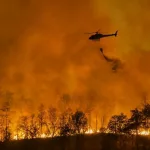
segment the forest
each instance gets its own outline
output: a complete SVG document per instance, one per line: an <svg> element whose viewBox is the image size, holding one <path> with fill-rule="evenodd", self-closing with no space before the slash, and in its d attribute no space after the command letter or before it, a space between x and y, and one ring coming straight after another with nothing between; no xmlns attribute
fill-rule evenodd
<svg viewBox="0 0 150 150"><path fill-rule="evenodd" d="M19 116L18 121L13 123L11 116L12 111L11 110L11 101L10 94L7 94L7 97L1 106L0 113L0 140L3 141L14 140L25 139L42 138L60 136L69 136L79 134L102 133L126 134L131 135L133 134L136 135L140 134L145 135L150 135L150 103L146 101L143 102L140 108L136 108L130 111L131 115L127 117L127 115L122 112L119 114L111 116L106 127L102 124L100 128L96 127L96 129L92 129L89 118L90 112L78 109L74 110L66 105L64 111L61 111L57 108L51 105L47 108L44 104L40 104L36 113L25 115ZM96 122L99 118L96 118ZM13 127L15 123L15 128Z"/></svg>
<svg viewBox="0 0 150 150"><path fill-rule="evenodd" d="M95 149L99 149L97 147L99 144L104 147L108 147L103 143L107 142L105 141L110 142L110 146L114 143L116 147L121 146L130 148L133 147L139 148L139 144L143 146L147 146L149 149L150 126L150 104L148 101L144 101L141 105L141 107L130 110L130 116L128 116L122 112L119 114L112 115L109 120L106 126L101 125L100 129L99 127L93 129L90 125L90 121L89 119L90 113L80 109L76 109L75 111L71 108L66 106L65 111L61 111L57 108L53 106L46 107L44 104L40 104L37 109L36 113L25 115L19 116L18 121L13 123L11 113L14 113L11 109L11 95L7 93L6 99L3 102L0 109L0 137L1 145L4 149L8 149L5 147L9 146L11 147L19 144L13 144L18 142L23 144L27 143L27 146L30 142L36 145L40 142L42 144L47 143L48 145L54 141L54 146L57 142L67 143L72 141L76 145L81 146L84 142L86 146L87 141L92 142L97 142ZM143 141L148 144L143 144ZM78 139L78 143L76 143Z"/></svg>

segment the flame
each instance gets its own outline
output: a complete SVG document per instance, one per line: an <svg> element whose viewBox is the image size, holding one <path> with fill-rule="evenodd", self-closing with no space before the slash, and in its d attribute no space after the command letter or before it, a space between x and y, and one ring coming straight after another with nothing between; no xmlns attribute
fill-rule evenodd
<svg viewBox="0 0 150 150"><path fill-rule="evenodd" d="M13 138L13 140L18 140L18 136L16 134Z"/></svg>
<svg viewBox="0 0 150 150"><path fill-rule="evenodd" d="M46 138L46 134L42 133L44 134L41 134L41 138Z"/></svg>
<svg viewBox="0 0 150 150"><path fill-rule="evenodd" d="M16 133L18 134L15 133L13 137L13 140L18 140L25 139L25 134L21 132ZM145 130L143 129L139 129L138 134L141 135L147 136L150 135L150 131ZM88 129L85 133L85 134L89 134L100 133L100 131L99 130L95 131L92 129ZM37 137L40 138L48 138L52 137L52 135L48 135L44 133L41 134ZM108 131L105 132L106 134L110 132ZM57 136L59 135L56 135L53 137ZM133 134L135 134L134 132ZM30 140L30 137L29 138Z"/></svg>
<svg viewBox="0 0 150 150"><path fill-rule="evenodd" d="M143 130L138 132L140 133L138 134L143 135L150 135L150 131Z"/></svg>
<svg viewBox="0 0 150 150"><path fill-rule="evenodd" d="M15 131L13 138L13 140L18 140L25 139L25 134L21 131L16 133Z"/></svg>
<svg viewBox="0 0 150 150"><path fill-rule="evenodd" d="M44 133L43 133L38 137L41 138L48 138L53 136L51 135L47 135Z"/></svg>
<svg viewBox="0 0 150 150"><path fill-rule="evenodd" d="M92 129L89 129L89 130L84 133L86 134L93 134L94 133Z"/></svg>

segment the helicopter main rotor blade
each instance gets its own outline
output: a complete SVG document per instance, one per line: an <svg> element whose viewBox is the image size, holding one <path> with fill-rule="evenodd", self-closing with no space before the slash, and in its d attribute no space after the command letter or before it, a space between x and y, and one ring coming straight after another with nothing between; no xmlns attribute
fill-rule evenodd
<svg viewBox="0 0 150 150"><path fill-rule="evenodd" d="M101 30L100 29L95 32L97 33Z"/></svg>
<svg viewBox="0 0 150 150"><path fill-rule="evenodd" d="M84 34L90 34L97 33L101 30L99 28L99 30L95 32L90 32Z"/></svg>
<svg viewBox="0 0 150 150"><path fill-rule="evenodd" d="M97 32L92 32L90 33L83 33L86 34L92 34Z"/></svg>

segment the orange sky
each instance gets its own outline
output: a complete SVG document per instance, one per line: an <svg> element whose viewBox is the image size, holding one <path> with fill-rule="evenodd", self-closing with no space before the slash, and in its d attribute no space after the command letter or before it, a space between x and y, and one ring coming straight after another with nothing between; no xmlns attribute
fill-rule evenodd
<svg viewBox="0 0 150 150"><path fill-rule="evenodd" d="M45 0L27 0L24 2L20 0L0 0L0 16L1 20L0 29L0 81L2 89L7 90L11 90L14 94L13 106L22 110L28 107L35 107L40 103L57 104L57 96L66 93L70 95L70 104L77 104L85 107L92 106L102 114L106 114L117 113L122 111L129 112L130 109L140 104L143 92L149 94L149 87L150 83L149 76L150 72L149 61L150 54L149 47L149 41L150 31L149 26L150 22L149 17L150 12L149 7L150 2L146 0L141 1L137 0L130 2L115 0L75 0L57 0L53 1ZM111 37L107 39L103 39L99 42L92 42L87 39L89 35L85 35L84 32L92 32L99 29L103 33L112 33L119 29L117 38ZM104 60L99 50L100 46L104 48L104 53L108 56L120 59L123 63L124 67L116 73L112 73L111 65ZM23 96L25 99L20 98Z"/></svg>

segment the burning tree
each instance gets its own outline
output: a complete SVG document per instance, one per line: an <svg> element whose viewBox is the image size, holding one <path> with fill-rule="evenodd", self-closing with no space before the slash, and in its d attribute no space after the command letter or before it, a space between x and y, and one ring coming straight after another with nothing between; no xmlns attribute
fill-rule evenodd
<svg viewBox="0 0 150 150"><path fill-rule="evenodd" d="M57 109L53 107L49 107L48 112L48 124L47 122L48 126L49 133L51 133L52 137L54 137L58 129L58 115L57 117L58 113L57 115ZM49 128L50 126L50 130Z"/></svg>
<svg viewBox="0 0 150 150"><path fill-rule="evenodd" d="M29 129L29 134L31 139L32 137L32 139L37 137L37 136L39 132L38 123L36 119L35 114L33 114L30 116Z"/></svg>
<svg viewBox="0 0 150 150"><path fill-rule="evenodd" d="M104 133L108 130L106 129L108 128L104 127L105 117L104 115L101 119L101 125L100 130L99 128L100 133ZM96 130L97 132L97 129Z"/></svg>
<svg viewBox="0 0 150 150"><path fill-rule="evenodd" d="M64 124L64 125L60 127L60 135L63 136L68 136L72 134L72 130L70 126L70 123L68 123Z"/></svg>
<svg viewBox="0 0 150 150"><path fill-rule="evenodd" d="M10 128L10 122L11 124L10 118L11 106L11 102L13 98L13 93L12 93L8 91L7 91L3 93L1 93L1 96L4 101L0 110L1 110L1 122L0 120L1 124L0 122L1 126L0 124L1 128L0 126L1 130L1 136L2 140L6 140L4 141L10 140L11 137L9 136L11 135Z"/></svg>
<svg viewBox="0 0 150 150"><path fill-rule="evenodd" d="M28 139L29 137L29 118L26 116L21 116L19 119L19 121L17 129L17 139L20 138L18 139L22 138L20 139L24 138L22 139Z"/></svg>
<svg viewBox="0 0 150 150"><path fill-rule="evenodd" d="M108 124L108 128L110 132L117 134L123 133L124 131L125 125L126 127L127 120L127 116L122 113L120 115L116 115L112 116Z"/></svg>
<svg viewBox="0 0 150 150"><path fill-rule="evenodd" d="M41 104L38 109L39 113L38 111L38 120L40 128L40 137L43 133L43 126L44 126L46 122L45 118L46 116L45 109L43 104Z"/></svg>
<svg viewBox="0 0 150 150"><path fill-rule="evenodd" d="M144 122L144 127L147 131L150 127L150 104L149 103L145 103L143 108L142 111Z"/></svg>
<svg viewBox="0 0 150 150"><path fill-rule="evenodd" d="M60 135L65 136L73 134L72 133L72 110L69 108L61 114L60 117L59 122L60 120L60 125L59 123L60 127L59 125L60 131Z"/></svg>
<svg viewBox="0 0 150 150"><path fill-rule="evenodd" d="M143 116L142 111L138 110L140 109L135 108L134 110L131 110L131 115L130 119L129 119L127 124L125 128L126 131L131 132L135 130L137 136L138 134L138 130L141 126L143 122Z"/></svg>
<svg viewBox="0 0 150 150"><path fill-rule="evenodd" d="M5 101L3 104L2 108L0 110L2 111L1 120L2 125L1 126L2 128L1 129L3 133L3 137L4 139L2 140L7 140L5 141L10 140L10 101L8 100L9 101Z"/></svg>
<svg viewBox="0 0 150 150"><path fill-rule="evenodd" d="M73 130L74 128L75 133L76 133L80 134L81 132L82 130L84 134L87 129L87 125L88 121L86 116L85 115L82 111L76 111L72 116Z"/></svg>
<svg viewBox="0 0 150 150"><path fill-rule="evenodd" d="M3 141L4 139L4 118L2 114L0 116L0 141Z"/></svg>

